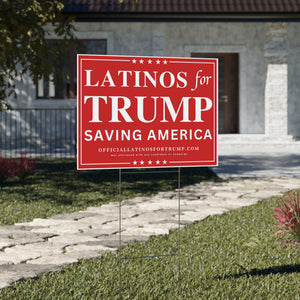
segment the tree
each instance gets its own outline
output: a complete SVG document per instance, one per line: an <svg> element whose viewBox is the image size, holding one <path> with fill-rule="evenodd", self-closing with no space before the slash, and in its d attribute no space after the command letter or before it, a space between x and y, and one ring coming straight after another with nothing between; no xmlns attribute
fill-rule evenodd
<svg viewBox="0 0 300 300"><path fill-rule="evenodd" d="M61 43L51 47L47 44L47 33L45 27L51 25L56 35L64 41L66 41L74 38L72 20L65 17L62 13L65 4L65 0L0 0L0 99L0 111L9 107L5 100L8 97L12 96L16 97L13 80L18 76L22 81L24 74L30 75L35 83L43 76L47 78L54 73L56 67L53 63L59 54L59 49L62 45Z"/></svg>

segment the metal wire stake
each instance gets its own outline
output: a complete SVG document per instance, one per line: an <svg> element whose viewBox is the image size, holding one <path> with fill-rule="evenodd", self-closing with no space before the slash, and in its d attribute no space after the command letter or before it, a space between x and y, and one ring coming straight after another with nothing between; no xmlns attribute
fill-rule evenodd
<svg viewBox="0 0 300 300"><path fill-rule="evenodd" d="M181 196L181 181L180 183L181 177L181 169L182 168L178 167L178 284L179 292L180 294L180 289L181 281L180 283L181 275L181 234L180 229L181 217L180 219L181 213L181 208L180 204Z"/></svg>
<svg viewBox="0 0 300 300"><path fill-rule="evenodd" d="M119 194L119 299L122 299L122 260L137 259L143 259L148 258L161 257L178 256L178 289L180 294L181 288L181 234L180 230L181 224L181 169L179 166L177 172L178 176L178 240L177 242L178 246L178 250L177 254L173 254L163 255L165 254L158 255L127 257L122 257L121 249L122 245L122 236L121 234L122 230L122 169L119 169L119 182L118 186ZM127 172L123 173L124 174L132 174ZM175 173L176 171L171 171L171 173ZM140 173L138 172L131 172L134 173ZM163 171L159 173L164 173ZM164 172L167 173L169 172Z"/></svg>

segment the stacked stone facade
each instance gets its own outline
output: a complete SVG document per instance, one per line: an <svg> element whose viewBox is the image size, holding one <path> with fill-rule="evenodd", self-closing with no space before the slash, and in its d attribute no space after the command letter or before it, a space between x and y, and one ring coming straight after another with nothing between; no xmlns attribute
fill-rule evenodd
<svg viewBox="0 0 300 300"><path fill-rule="evenodd" d="M287 23L266 23L265 28L265 58L266 74L265 97L265 134L273 136L286 136L288 133L288 52L287 29Z"/></svg>

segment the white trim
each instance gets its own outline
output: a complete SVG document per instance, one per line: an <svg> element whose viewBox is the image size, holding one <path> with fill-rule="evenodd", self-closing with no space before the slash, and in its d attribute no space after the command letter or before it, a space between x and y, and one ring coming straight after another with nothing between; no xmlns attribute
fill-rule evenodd
<svg viewBox="0 0 300 300"><path fill-rule="evenodd" d="M38 80L38 97L44 97L44 77L42 77L42 78Z"/></svg>
<svg viewBox="0 0 300 300"><path fill-rule="evenodd" d="M49 77L49 97L54 97L55 95L55 85L53 81L54 77L52 73Z"/></svg>

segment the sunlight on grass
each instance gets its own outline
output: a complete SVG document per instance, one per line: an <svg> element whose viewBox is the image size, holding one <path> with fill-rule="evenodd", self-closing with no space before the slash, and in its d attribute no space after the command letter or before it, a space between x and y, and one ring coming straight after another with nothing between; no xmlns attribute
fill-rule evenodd
<svg viewBox="0 0 300 300"><path fill-rule="evenodd" d="M151 254L166 254L178 251L178 230L168 235L151 238L148 242L136 243L122 249L120 255L108 253L98 259L82 260L76 264L64 267L63 272L44 275L37 279L18 282L10 288L3 289L0 293L0 299L297 299L300 294L300 248L282 243L278 237L271 238L275 230L276 221L272 214L272 208L278 199L272 198L251 206L231 211L222 215L209 217L202 221L187 227L181 231L180 239L181 249L180 266L177 256L166 257L123 260L119 261L119 257L145 256ZM119 278L121 265L121 286Z"/></svg>

